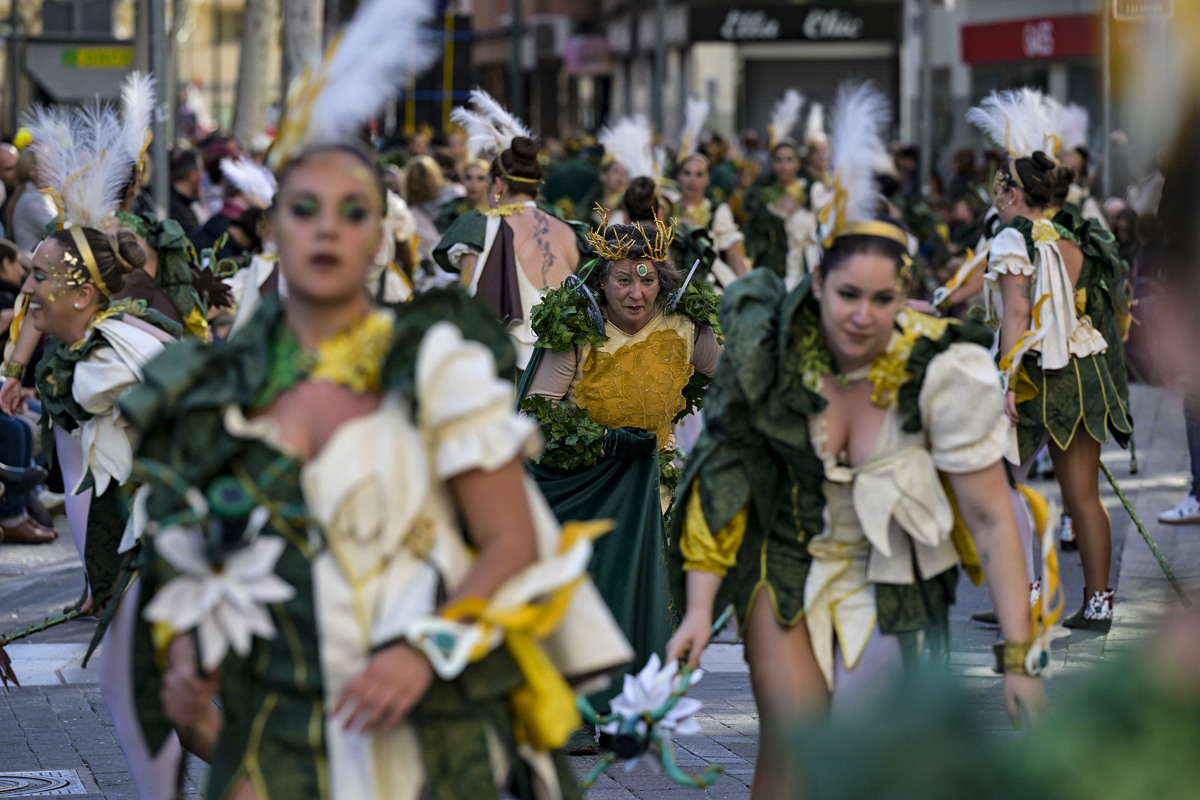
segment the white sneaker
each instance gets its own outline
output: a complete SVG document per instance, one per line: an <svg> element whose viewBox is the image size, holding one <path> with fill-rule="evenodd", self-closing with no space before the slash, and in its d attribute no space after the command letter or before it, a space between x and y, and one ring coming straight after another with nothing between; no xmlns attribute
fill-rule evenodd
<svg viewBox="0 0 1200 800"><path fill-rule="evenodd" d="M1189 524L1200 523L1200 500L1194 494L1188 494L1173 508L1158 514L1158 522L1165 524Z"/></svg>

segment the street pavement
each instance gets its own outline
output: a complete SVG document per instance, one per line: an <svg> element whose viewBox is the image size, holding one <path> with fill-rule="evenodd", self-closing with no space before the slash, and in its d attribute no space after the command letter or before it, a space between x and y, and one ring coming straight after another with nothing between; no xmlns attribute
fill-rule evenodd
<svg viewBox="0 0 1200 800"><path fill-rule="evenodd" d="M84 670L79 662L96 623L78 619L7 648L25 688L0 691L0 797L61 795L118 800L136 797L96 683L95 662ZM711 762L719 763L725 772L712 786L702 790L681 788L643 762L629 771L617 764L598 780L588 795L593 800L659 800L666 797L748 798L758 740L758 719L741 648L727 633L705 651L705 677L689 694L703 702L699 735L676 739L677 760L686 771L698 771ZM1180 400L1164 390L1134 385L1131 397L1137 433L1138 474L1131 474L1131 453L1109 445L1103 456L1179 579L1194 594L1200 586L1200 526L1163 526L1155 521L1157 513L1176 504L1190 483ZM1166 579L1115 494L1101 476L1103 497L1113 521L1113 581L1118 598L1113 628L1107 636L1057 630L1051 650L1053 671L1046 681L1051 700L1100 663L1137 648L1163 614L1180 607ZM77 598L82 585L82 571L61 518L62 537L50 546L0 545L0 632L13 631L56 614ZM951 618L951 665L971 691L972 704L983 713L989 731L1002 740L1019 736L1005 715L998 677L992 673L990 645L997 639L997 629L969 621L970 615L991 605L987 592L962 580ZM1074 613L1081 601L1083 580L1077 552L1061 553L1061 571L1066 594L1065 614ZM186 764L182 797L199 798L204 779L205 766L194 758ZM586 775L599 758L573 758L578 775ZM1038 482L1035 486L1057 501L1054 482Z"/></svg>

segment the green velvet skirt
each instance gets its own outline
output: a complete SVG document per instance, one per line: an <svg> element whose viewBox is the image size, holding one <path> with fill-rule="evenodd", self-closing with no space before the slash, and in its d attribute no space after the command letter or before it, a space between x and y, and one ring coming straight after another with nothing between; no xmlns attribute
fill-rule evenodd
<svg viewBox="0 0 1200 800"><path fill-rule="evenodd" d="M1067 366L1058 370L1042 371L1036 355L1026 355L1022 366L1038 392L1037 396L1018 405L1018 431L1019 457L1024 464L1037 452L1047 432L1056 446L1065 451L1080 430L1101 444L1107 443L1109 431L1121 446L1127 446L1133 429L1124 377L1117 381L1110 370L1110 363L1104 354L1072 358Z"/></svg>

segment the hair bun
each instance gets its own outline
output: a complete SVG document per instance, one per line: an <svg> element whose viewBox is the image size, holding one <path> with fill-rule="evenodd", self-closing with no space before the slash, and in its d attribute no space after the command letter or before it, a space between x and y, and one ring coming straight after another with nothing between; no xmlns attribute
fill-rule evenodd
<svg viewBox="0 0 1200 800"><path fill-rule="evenodd" d="M1056 168L1059 164L1042 151L1035 151L1032 155L1031 159L1034 165L1040 170L1048 172Z"/></svg>
<svg viewBox="0 0 1200 800"><path fill-rule="evenodd" d="M537 162L539 151L538 145L533 139L526 137L515 137L510 145L510 149L515 159L519 162L532 163Z"/></svg>

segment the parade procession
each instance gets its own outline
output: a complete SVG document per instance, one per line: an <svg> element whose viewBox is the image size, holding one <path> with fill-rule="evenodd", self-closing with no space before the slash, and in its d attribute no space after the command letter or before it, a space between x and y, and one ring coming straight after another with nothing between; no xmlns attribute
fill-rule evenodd
<svg viewBox="0 0 1200 800"><path fill-rule="evenodd" d="M1061 0L1000 5L990 0L767 0L745 8L711 0L187 0L8 0L0 151L0 798L70 795L107 800L623 800L701 797L759 800L1196 800L1200 789L1200 355L1200 80L1200 5L1187 0Z"/></svg>

